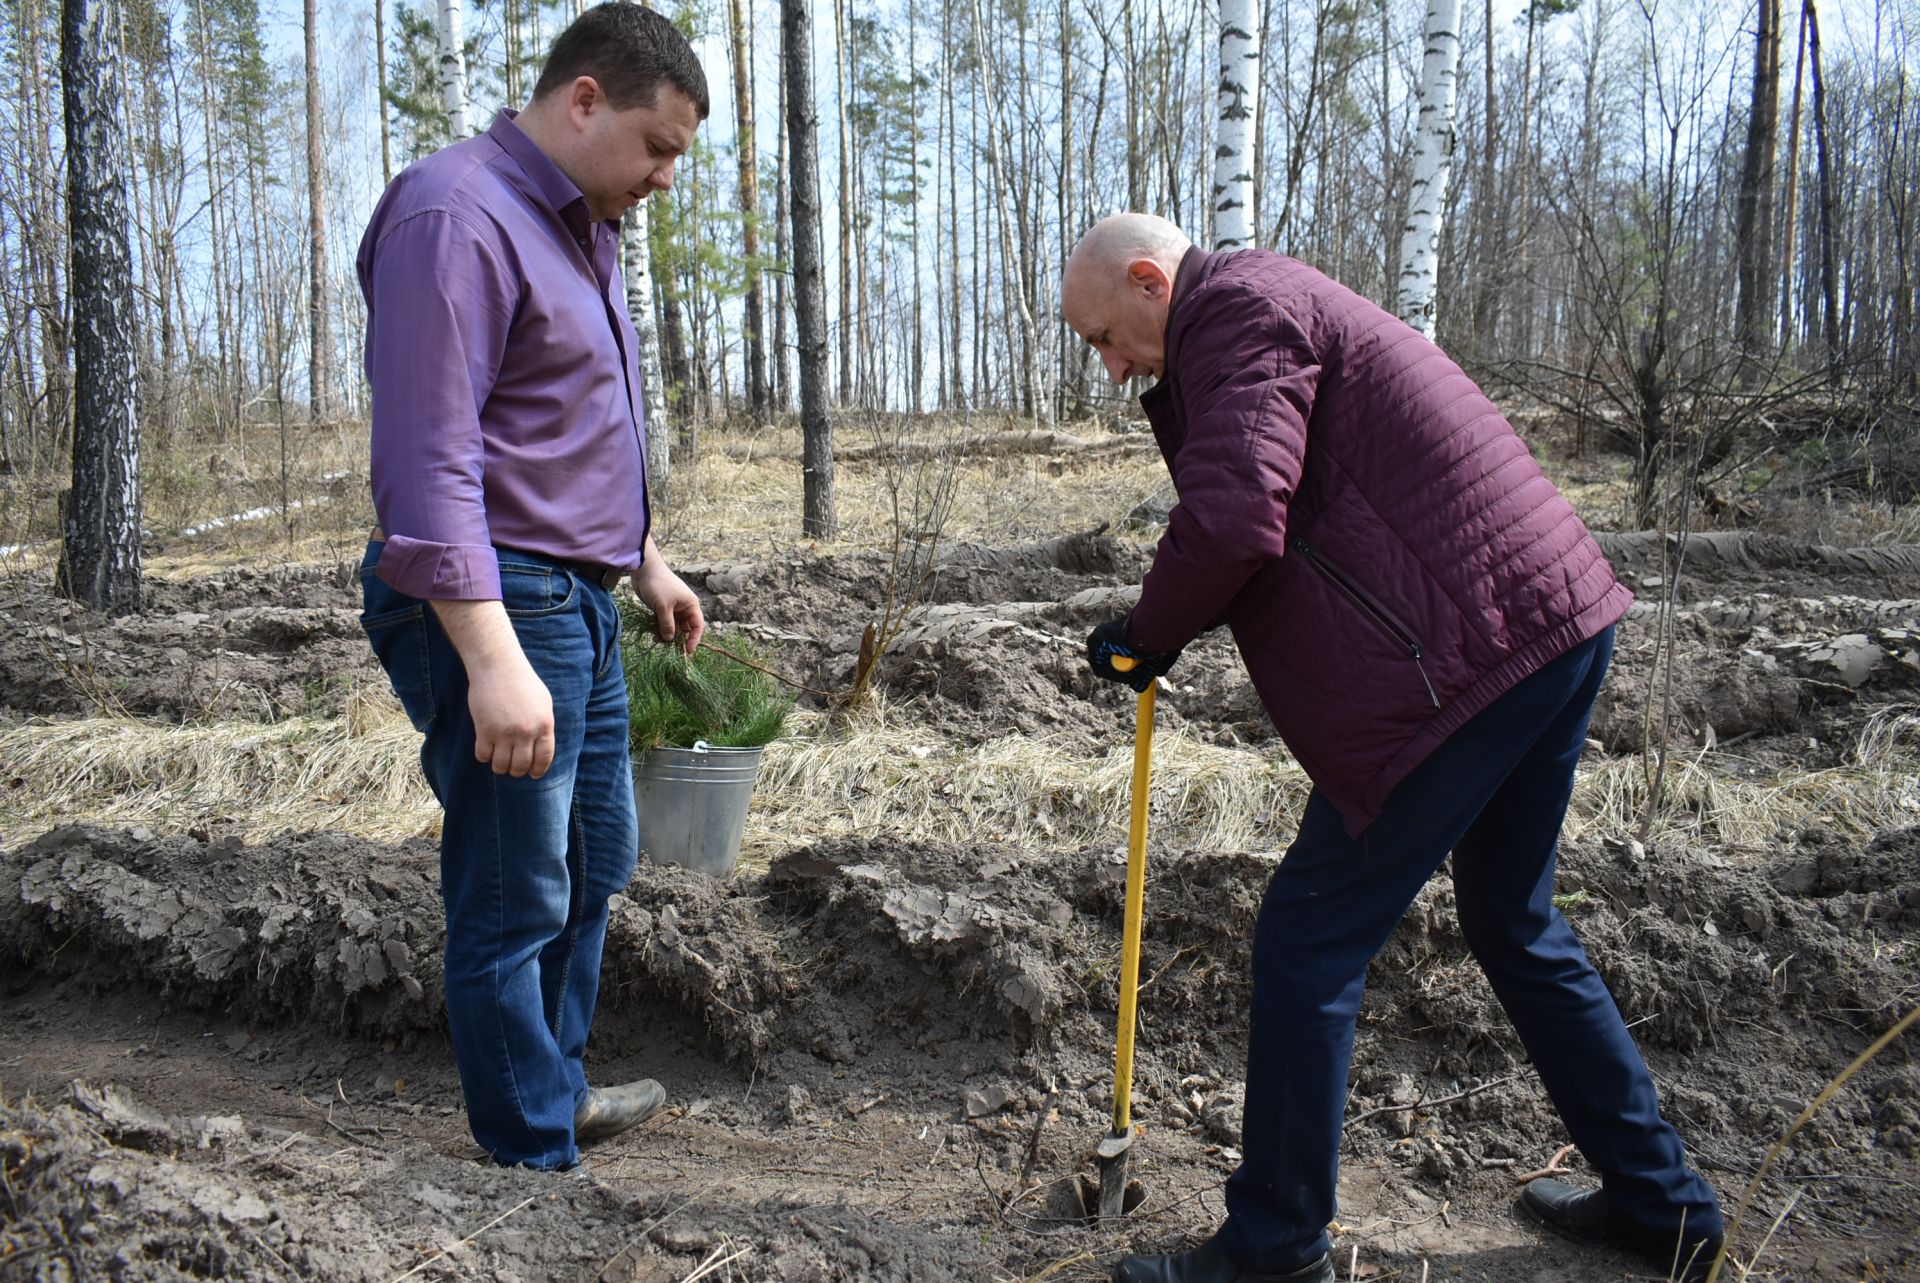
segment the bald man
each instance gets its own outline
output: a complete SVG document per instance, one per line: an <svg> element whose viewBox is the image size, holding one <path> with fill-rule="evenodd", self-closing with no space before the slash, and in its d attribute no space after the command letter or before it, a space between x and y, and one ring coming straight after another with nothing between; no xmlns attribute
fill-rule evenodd
<svg viewBox="0 0 1920 1283"><path fill-rule="evenodd" d="M1062 311L1116 379L1157 378L1141 399L1179 495L1132 613L1094 629L1087 648L1096 675L1143 688L1207 627L1228 624L1266 710L1314 785L1294 841L1267 888L1255 931L1242 1163L1226 1185L1227 1220L1195 1250L1122 1259L1113 1276L1124 1283L1333 1283L1328 1237L1353 1036L1368 963L1449 852L1461 931L1508 1013L1568 1131L1602 1179L1598 1190L1540 1179L1522 1192L1522 1207L1550 1229L1581 1241L1638 1250L1684 1279L1702 1278L1721 1244L1722 1218L1712 1189L1692 1170L1614 1002L1552 899L1558 839L1595 696L1630 599L1584 526L1495 406L1437 346L1377 306L1302 263L1264 250L1206 254L1165 220L1131 213L1101 221L1077 246L1063 274ZM1121 654L1142 662L1124 676L1110 662Z"/></svg>

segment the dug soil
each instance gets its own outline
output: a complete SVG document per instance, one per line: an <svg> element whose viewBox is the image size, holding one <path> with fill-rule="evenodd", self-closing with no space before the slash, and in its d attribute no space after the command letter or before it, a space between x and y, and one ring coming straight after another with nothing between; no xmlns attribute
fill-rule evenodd
<svg viewBox="0 0 1920 1283"><path fill-rule="evenodd" d="M17 835L0 858L0 1279L974 1280L1102 1278L1122 1253L1190 1244L1216 1224L1239 1138L1251 923L1279 852L1152 849L1136 1097L1135 1206L1122 1222L1089 1221L1085 1185L1109 1117L1124 857L1115 847L951 846L880 834L822 842L797 832L765 869L723 880L645 863L614 909L589 1067L597 1082L659 1078L670 1105L639 1129L590 1149L581 1171L547 1175L489 1166L468 1136L441 1013L437 861L431 842L380 845L348 834L62 829ZM1920 1000L1920 791L1910 821L1870 834L1805 822L1742 845L1584 837L1563 847L1560 900L1620 1003L1695 1159L1733 1210L1768 1151L1830 1080ZM1567 1138L1459 934L1445 873L1427 887L1372 970L1353 1065L1334 1251L1341 1279L1529 1281L1658 1279L1657 1265L1548 1238L1513 1214L1517 1178L1548 1166ZM1672 558L1629 536L1608 548L1640 593L1592 731L1594 760L1639 752L1655 673L1688 759L1729 778L1846 763L1870 725L1912 728L1920 671L1920 573L1900 557L1735 542L1691 547L1675 611L1657 608ZM167 720L340 714L354 686L379 678L358 635L353 567L266 567L156 585L146 614L95 621L28 577L0 585L0 701L20 717L71 718L110 708ZM1090 750L1128 733L1130 701L1092 686L1077 653L1089 626L1127 608L1148 544L1092 534L1015 548L955 547L879 673L893 712L966 739L1041 734ZM1736 1242L1755 1279L1884 1280L1920 1276L1920 1034L1871 1059L1774 1158ZM875 558L809 556L685 568L715 617L779 641L795 675L822 689L845 683L885 580ZM1182 658L1163 719L1205 742L1276 747L1226 637L1207 636Z"/></svg>

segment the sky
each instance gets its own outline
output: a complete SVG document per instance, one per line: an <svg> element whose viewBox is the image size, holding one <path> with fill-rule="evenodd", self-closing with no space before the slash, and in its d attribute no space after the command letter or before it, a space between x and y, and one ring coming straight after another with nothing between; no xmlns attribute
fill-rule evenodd
<svg viewBox="0 0 1920 1283"><path fill-rule="evenodd" d="M327 34L321 47L335 91L348 101L336 104L344 119L361 121L354 157L339 157L349 163L378 165L377 132L372 114L375 107L371 7L342 0L321 0L322 24ZM1822 6L1823 38L1828 45L1862 46L1870 40L1877 21L1903 17L1910 33L1920 26L1920 0L1827 0ZM719 0L708 0L716 9L716 33L699 42L698 51L709 76L715 107L702 132L707 144L721 148L731 147L733 131L728 51L718 32L724 32L724 7ZM302 56L302 10L297 0L267 0L263 7L269 51L280 64L296 69ZM761 0L755 6L755 65L763 99L770 99L779 45L777 5ZM1494 0L1495 21L1513 33L1524 12L1526 0ZM832 80L832 47L816 30L815 85ZM773 112L763 101L757 131L762 154L771 158L775 144ZM832 101L822 94L822 166L832 158ZM473 126L483 128L498 103L473 102ZM1476 0L1466 0L1469 40L1478 26ZM377 195L377 179L365 184L364 201L367 213ZM1743 72L1750 55L1735 55L1726 64ZM1559 23L1556 38L1568 38L1572 24ZM1751 6L1739 24L1743 32L1751 29ZM820 3L815 27L831 9ZM389 40L396 24L388 17ZM1409 23L1413 12L1402 3Z"/></svg>

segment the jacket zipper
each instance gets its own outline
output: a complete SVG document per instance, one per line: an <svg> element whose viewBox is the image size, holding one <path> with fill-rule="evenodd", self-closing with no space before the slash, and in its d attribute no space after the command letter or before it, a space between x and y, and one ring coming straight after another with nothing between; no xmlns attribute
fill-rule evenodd
<svg viewBox="0 0 1920 1283"><path fill-rule="evenodd" d="M1422 645L1409 629L1347 575L1317 553L1304 538L1295 537L1291 542L1295 552L1332 583L1377 623L1391 637L1407 650L1421 676L1435 709L1442 707L1424 667Z"/></svg>

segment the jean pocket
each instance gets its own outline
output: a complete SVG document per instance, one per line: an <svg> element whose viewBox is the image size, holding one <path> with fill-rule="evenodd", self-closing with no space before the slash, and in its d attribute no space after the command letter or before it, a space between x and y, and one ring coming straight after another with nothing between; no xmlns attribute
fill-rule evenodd
<svg viewBox="0 0 1920 1283"><path fill-rule="evenodd" d="M580 595L578 584L574 576L563 568L519 563L503 559L499 565L502 601L510 618L523 619L560 614L577 607Z"/></svg>
<svg viewBox="0 0 1920 1283"><path fill-rule="evenodd" d="M425 732L433 721L435 711L429 651L429 624L426 603L403 596L373 579L366 584L366 608L360 618L361 626L398 699L415 730Z"/></svg>

